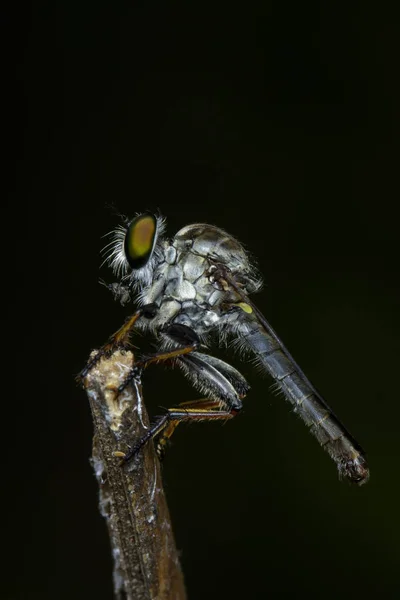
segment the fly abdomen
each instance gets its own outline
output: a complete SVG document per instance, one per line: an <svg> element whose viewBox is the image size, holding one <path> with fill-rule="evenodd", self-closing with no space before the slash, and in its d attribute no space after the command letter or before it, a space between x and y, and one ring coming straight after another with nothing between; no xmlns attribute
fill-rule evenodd
<svg viewBox="0 0 400 600"><path fill-rule="evenodd" d="M362 449L347 431L303 373L286 349L277 338L257 325L256 328L247 329L241 341L256 354L260 363L273 378L287 400L292 404L294 411L298 414L308 427L310 431L337 464L340 476L360 485L369 479L369 470Z"/></svg>

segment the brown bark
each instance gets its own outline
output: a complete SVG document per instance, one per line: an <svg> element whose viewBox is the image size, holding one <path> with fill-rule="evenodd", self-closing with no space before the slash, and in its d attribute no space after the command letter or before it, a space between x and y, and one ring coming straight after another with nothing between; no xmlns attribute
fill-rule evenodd
<svg viewBox="0 0 400 600"><path fill-rule="evenodd" d="M116 390L132 366L134 358L131 352L122 353L118 351L109 358L100 360L85 377L84 384L89 399L94 425L93 454L92 463L100 490L100 511L107 521L114 564L114 585L115 595L118 600L182 600L186 598L183 579L171 526L169 512L162 485L159 463L152 443L148 443L132 461L123 466L114 452L125 452L145 432L150 423L143 402L141 382L136 381L119 395Z"/></svg>

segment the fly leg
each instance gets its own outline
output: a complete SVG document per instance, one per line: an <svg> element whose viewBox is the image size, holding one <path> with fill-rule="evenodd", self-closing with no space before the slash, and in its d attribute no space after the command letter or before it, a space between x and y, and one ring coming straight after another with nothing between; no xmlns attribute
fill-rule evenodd
<svg viewBox="0 0 400 600"><path fill-rule="evenodd" d="M88 373L99 361L103 357L111 356L117 349L126 348L129 343L129 336L139 318L142 317L149 319L153 318L156 314L158 307L154 304L150 304L140 308L131 316L127 319L120 329L111 336L105 345L102 346L95 356L88 361L86 365L76 379L81 382Z"/></svg>
<svg viewBox="0 0 400 600"><path fill-rule="evenodd" d="M195 401L185 402L167 410L128 452L123 459L123 463L128 461L139 452L142 447L150 440L157 437L156 450L160 460L164 453L166 445L179 423L183 421L202 421L221 420L225 421L235 416L242 408L242 400L248 392L249 387L245 379L234 367L215 357L194 351L193 346L187 346L181 349L174 351L173 356L178 364L190 379L195 387L208 393L210 397ZM156 361L160 359L160 354L152 358ZM162 355L170 359L172 353Z"/></svg>
<svg viewBox="0 0 400 600"><path fill-rule="evenodd" d="M121 393L134 379L140 375L143 370L153 363L166 362L190 353L194 351L201 345L200 340L196 333L188 327L180 324L176 324L167 327L163 331L168 337L176 343L180 343L180 347L174 349L155 353L135 362L135 364L131 371L127 376L118 389L118 393Z"/></svg>
<svg viewBox="0 0 400 600"><path fill-rule="evenodd" d="M160 459L163 457L166 445L179 423L185 421L203 421L226 420L234 417L239 411L241 407L231 408L221 400L202 399L196 401L184 402L176 407L167 409L167 412L157 420L154 424L146 433L125 455L122 462L126 463L135 456L148 441L158 436L160 436L156 444L156 451Z"/></svg>
<svg viewBox="0 0 400 600"><path fill-rule="evenodd" d="M230 412L221 410L222 403L219 401L211 400L206 398L193 401L183 402L178 405L178 409L197 409L208 411L208 417L203 417L204 420L227 419L233 418L239 411L238 409L232 409ZM178 425L183 419L171 419L165 427L160 433L155 445L156 450L159 460L163 460L168 442ZM214 416L217 411L218 413L218 417ZM201 418L194 419L198 421L202 420Z"/></svg>

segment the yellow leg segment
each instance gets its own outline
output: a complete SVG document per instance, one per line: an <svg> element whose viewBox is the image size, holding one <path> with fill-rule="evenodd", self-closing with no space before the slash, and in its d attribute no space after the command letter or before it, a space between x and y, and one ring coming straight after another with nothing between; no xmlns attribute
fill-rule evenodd
<svg viewBox="0 0 400 600"><path fill-rule="evenodd" d="M165 415L163 415L125 456L122 462L127 462L151 439L160 435L156 445L156 450L159 457L162 458L168 441L172 435L179 423L183 421L201 421L226 420L234 417L239 411L227 408L223 409L224 404L221 400L201 399L200 400L187 402L181 404L176 407L168 409Z"/></svg>

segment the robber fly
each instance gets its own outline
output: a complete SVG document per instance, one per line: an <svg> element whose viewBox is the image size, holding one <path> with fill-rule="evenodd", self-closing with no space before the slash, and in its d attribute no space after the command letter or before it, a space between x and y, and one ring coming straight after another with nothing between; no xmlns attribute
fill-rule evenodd
<svg viewBox="0 0 400 600"><path fill-rule="evenodd" d="M99 358L127 345L130 333L134 330L150 333L157 341L159 352L137 361L119 389L119 393L151 363L172 360L179 365L195 386L205 397L200 400L180 404L166 411L124 457L127 462L151 439L155 438L157 452L161 457L167 442L181 421L225 420L233 417L242 409L242 400L250 388L243 376L229 364L204 352L210 334L214 334L220 344L231 338L238 349L252 354L260 365L275 381L276 386L337 465L339 476L359 485L369 480L369 471L363 450L343 426L299 367L268 322L249 297L261 288L261 279L244 248L235 238L218 227L206 224L194 224L184 227L171 239L165 238L165 221L161 216L146 212L138 215L113 231L111 241L105 248L106 258L119 281L108 286L122 303L135 302L138 308L83 370L83 377Z"/></svg>

